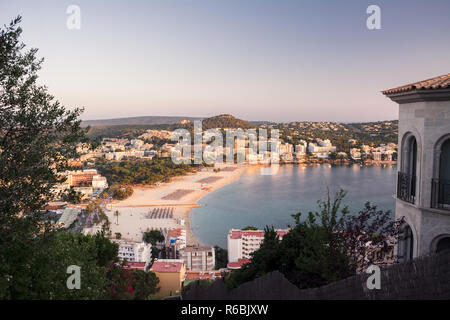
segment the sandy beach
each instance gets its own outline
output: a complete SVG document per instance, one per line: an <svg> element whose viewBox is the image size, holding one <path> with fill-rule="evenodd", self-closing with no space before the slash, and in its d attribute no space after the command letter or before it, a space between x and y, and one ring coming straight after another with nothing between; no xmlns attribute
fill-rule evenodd
<svg viewBox="0 0 450 320"><path fill-rule="evenodd" d="M135 187L132 196L122 201L113 201L107 208L106 212L111 223L111 230L113 235L118 232L122 234L122 239L141 241L143 232L153 229L160 229L164 233L171 229L183 227L186 231L186 240L188 245L199 244L190 227L190 214L191 208L199 206L198 200L209 193L238 179L245 170L246 165L226 164L216 164L215 168L203 168L198 172L174 178L169 182L150 187ZM118 218L113 215L116 210L120 213ZM221 169L215 173L214 169Z"/></svg>

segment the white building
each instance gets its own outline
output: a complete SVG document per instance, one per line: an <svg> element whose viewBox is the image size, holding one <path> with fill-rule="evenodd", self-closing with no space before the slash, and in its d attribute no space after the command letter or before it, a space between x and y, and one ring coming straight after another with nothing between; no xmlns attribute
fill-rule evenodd
<svg viewBox="0 0 450 320"><path fill-rule="evenodd" d="M305 141L300 141L300 143L295 146L295 152L300 155L305 155L307 150L307 142Z"/></svg>
<svg viewBox="0 0 450 320"><path fill-rule="evenodd" d="M361 153L359 148L351 148L350 151L350 155L352 158L352 159L356 160L360 160L361 158Z"/></svg>
<svg viewBox="0 0 450 320"><path fill-rule="evenodd" d="M308 147L308 151L313 155L319 158L328 158L328 154L331 152L336 152L336 147L331 144L330 140L326 140L320 141L318 144L314 143L309 143Z"/></svg>
<svg viewBox="0 0 450 320"><path fill-rule="evenodd" d="M139 149L144 146L144 141L143 141L139 139L132 139L130 142L132 147L137 148L135 149Z"/></svg>
<svg viewBox="0 0 450 320"><path fill-rule="evenodd" d="M186 265L187 270L215 270L215 249L211 246L186 246L181 252L181 256Z"/></svg>
<svg viewBox="0 0 450 320"><path fill-rule="evenodd" d="M228 262L236 262L243 259L250 259L250 254L259 248L264 239L264 230L249 230L231 229L228 234ZM275 229L280 239L281 240L284 235L290 231L287 229Z"/></svg>
<svg viewBox="0 0 450 320"><path fill-rule="evenodd" d="M166 238L166 246L176 246L178 250L179 249L183 249L186 245L187 241L186 240L186 230L183 228L178 228L176 229L172 229L168 231ZM183 221L183 226L184 224L184 219Z"/></svg>
<svg viewBox="0 0 450 320"><path fill-rule="evenodd" d="M399 124L398 175L396 199L396 218L404 218L403 233L397 246L397 253L401 261L405 261L421 256L450 249L450 74L383 91L384 94L399 105Z"/></svg>
<svg viewBox="0 0 450 320"><path fill-rule="evenodd" d="M94 192L97 191L101 192L102 191L108 187L107 178L100 175L94 175L92 179L92 187L94 188Z"/></svg>
<svg viewBox="0 0 450 320"><path fill-rule="evenodd" d="M150 263L151 257L151 244L143 242L137 242L122 240L113 239L112 241L119 244L119 250L118 255L119 259L123 260L125 259L129 262L145 262L145 268Z"/></svg>

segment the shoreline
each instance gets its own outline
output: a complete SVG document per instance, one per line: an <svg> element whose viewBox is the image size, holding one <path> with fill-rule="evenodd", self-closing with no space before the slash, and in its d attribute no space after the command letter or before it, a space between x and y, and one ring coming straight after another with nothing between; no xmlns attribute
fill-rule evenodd
<svg viewBox="0 0 450 320"><path fill-rule="evenodd" d="M203 245L196 237L192 230L190 217L192 208L205 206L198 201L208 194L238 180L247 169L271 167L265 164L228 164L224 163L213 167L205 167L199 171L182 176L172 178L170 182L159 183L154 186L133 186L133 195L124 200L114 200L108 205L107 215L111 222L111 231L113 235L117 232L121 233L123 239L135 241L140 241L142 232L152 229L167 229L183 228L186 232L186 245ZM173 219L147 219L142 215L155 208L169 208L173 213ZM359 164L337 163L280 163L280 166L289 165L304 167L311 167L323 165L342 166L357 165ZM112 214L116 210L120 211L119 224L115 223L117 218ZM379 163L367 163L360 166L372 166L382 165ZM213 172L220 167L221 171Z"/></svg>
<svg viewBox="0 0 450 320"><path fill-rule="evenodd" d="M238 180L248 167L246 164L228 164L224 163L213 167L204 167L200 171L182 176L173 178L169 182L161 183L155 186L133 186L133 195L126 199L120 201L116 200L112 201L107 207L107 215L111 222L111 231L113 235L117 232L121 233L123 239L135 241L140 241L141 233L152 228L161 229L185 228L186 232L186 241L187 245L192 245L201 244L195 236L192 230L190 216L192 208L203 206L204 205L197 202L206 195L222 187ZM143 216L147 210L144 208L163 208L168 206L173 212L173 218L169 219L147 219ZM119 220L119 224L116 224L116 218L112 213L117 210L120 212ZM222 170L215 172L213 170L219 168Z"/></svg>

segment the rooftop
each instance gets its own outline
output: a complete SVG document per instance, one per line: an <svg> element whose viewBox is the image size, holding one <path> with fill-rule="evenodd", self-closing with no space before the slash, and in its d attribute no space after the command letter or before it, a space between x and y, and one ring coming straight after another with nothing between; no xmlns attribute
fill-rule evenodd
<svg viewBox="0 0 450 320"><path fill-rule="evenodd" d="M405 92L416 90L434 90L439 89L450 88L450 73L428 79L409 84L394 88L382 91L382 93L386 95Z"/></svg>
<svg viewBox="0 0 450 320"><path fill-rule="evenodd" d="M229 231L229 235L228 235L230 239L239 239L243 237L258 237L263 238L264 236L264 231L262 230L247 230L233 229ZM275 230L277 234L280 238L281 238L290 231L287 229L277 229Z"/></svg>
<svg viewBox="0 0 450 320"><path fill-rule="evenodd" d="M168 259L166 260L155 260L151 268L151 271L155 272L168 273L173 273L180 272L184 263L182 260L172 260Z"/></svg>
<svg viewBox="0 0 450 320"><path fill-rule="evenodd" d="M239 269L245 264L249 263L251 261L248 259L238 259L238 261L236 262L230 262L227 264L227 268L232 269Z"/></svg>
<svg viewBox="0 0 450 320"><path fill-rule="evenodd" d="M125 267L125 268L130 269L136 269L145 270L146 263L144 262L128 262L128 263Z"/></svg>
<svg viewBox="0 0 450 320"><path fill-rule="evenodd" d="M190 270L186 272L186 280L195 280L208 279L212 280L218 277L220 277L222 276L221 271L217 270L196 271L192 271Z"/></svg>
<svg viewBox="0 0 450 320"><path fill-rule="evenodd" d="M189 252L208 251L212 251L214 250L212 246L200 246L197 245L193 246L186 246L184 249L184 251Z"/></svg>

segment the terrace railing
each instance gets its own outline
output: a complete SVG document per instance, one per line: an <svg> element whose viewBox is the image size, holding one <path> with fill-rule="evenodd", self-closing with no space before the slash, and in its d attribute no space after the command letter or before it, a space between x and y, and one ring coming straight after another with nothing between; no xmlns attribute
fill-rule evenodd
<svg viewBox="0 0 450 320"><path fill-rule="evenodd" d="M414 204L415 200L415 189L416 177L402 172L398 172L397 191L397 198L406 202Z"/></svg>
<svg viewBox="0 0 450 320"><path fill-rule="evenodd" d="M450 210L450 180L440 179L432 179L432 184L431 203L431 207L434 208Z"/></svg>

